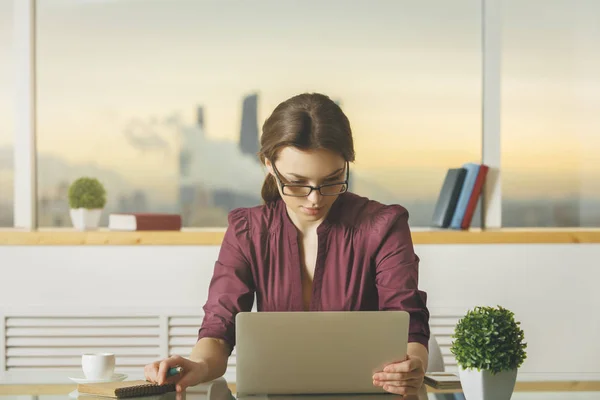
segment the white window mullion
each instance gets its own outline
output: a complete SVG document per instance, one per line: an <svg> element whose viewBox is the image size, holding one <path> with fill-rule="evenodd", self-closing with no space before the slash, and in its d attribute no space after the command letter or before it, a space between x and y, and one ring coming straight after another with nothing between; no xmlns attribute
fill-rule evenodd
<svg viewBox="0 0 600 400"><path fill-rule="evenodd" d="M483 192L482 222L484 228L501 228L502 224L501 148L501 36L501 0L482 0L482 32L483 36L482 45L483 70L482 127L482 162L490 167Z"/></svg>
<svg viewBox="0 0 600 400"><path fill-rule="evenodd" d="M18 228L33 229L37 228L37 211L36 202L37 198L36 135L36 49L35 20L36 0L13 0L14 12L14 26L15 78L15 108L16 114L15 123L14 154L14 226Z"/></svg>

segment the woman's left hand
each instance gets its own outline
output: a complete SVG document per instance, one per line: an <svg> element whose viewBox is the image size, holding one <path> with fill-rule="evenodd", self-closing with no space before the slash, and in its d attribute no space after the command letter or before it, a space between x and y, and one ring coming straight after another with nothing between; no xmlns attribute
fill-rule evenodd
<svg viewBox="0 0 600 400"><path fill-rule="evenodd" d="M384 390L391 393L403 395L412 395L417 394L423 383L424 375L425 374L422 360L416 356L407 356L406 360L396 363L388 364L382 372L375 373L373 376L373 385L383 387Z"/></svg>

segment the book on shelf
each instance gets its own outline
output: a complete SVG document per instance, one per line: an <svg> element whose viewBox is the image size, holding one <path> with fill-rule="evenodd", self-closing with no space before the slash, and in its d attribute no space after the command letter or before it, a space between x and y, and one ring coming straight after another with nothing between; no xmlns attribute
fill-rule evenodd
<svg viewBox="0 0 600 400"><path fill-rule="evenodd" d="M111 213L109 216L108 226L110 230L125 231L146 231L150 230L157 231L177 231L182 229L182 220L181 215L177 214L161 213Z"/></svg>
<svg viewBox="0 0 600 400"><path fill-rule="evenodd" d="M461 224L461 229L469 229L472 221L473 216L475 212L479 198L480 198L487 175L489 168L490 167L482 163L479 168L473 189L470 194L469 198L464 215Z"/></svg>
<svg viewBox="0 0 600 400"><path fill-rule="evenodd" d="M466 170L463 168L450 168L447 172L436 203L431 224L435 227L446 228L450 225L462 188L466 174Z"/></svg>
<svg viewBox="0 0 600 400"><path fill-rule="evenodd" d="M450 224L450 228L455 229L461 229L462 220L463 220L468 202L471 194L473 190L479 169L479 164L471 163L467 163L462 166L466 171L466 173L463 186L462 186L460 195L458 199L454 213Z"/></svg>
<svg viewBox="0 0 600 400"><path fill-rule="evenodd" d="M437 200L432 219L432 227L447 228L458 230L467 230L471 225L472 220L487 177L489 168L486 164L466 163L459 168L450 168L447 172Z"/></svg>

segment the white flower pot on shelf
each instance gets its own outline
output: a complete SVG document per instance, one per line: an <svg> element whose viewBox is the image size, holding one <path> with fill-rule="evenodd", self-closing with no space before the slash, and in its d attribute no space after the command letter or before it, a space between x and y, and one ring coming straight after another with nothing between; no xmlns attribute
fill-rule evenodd
<svg viewBox="0 0 600 400"><path fill-rule="evenodd" d="M469 369L465 370L459 366L459 375L462 388L466 400L510 400L515 386L517 374L517 369L500 372L494 375L490 371L486 370Z"/></svg>
<svg viewBox="0 0 600 400"><path fill-rule="evenodd" d="M70 215L72 222L73 226L78 230L82 231L93 230L98 229L101 215L103 209L91 209L80 208L76 209L70 209Z"/></svg>

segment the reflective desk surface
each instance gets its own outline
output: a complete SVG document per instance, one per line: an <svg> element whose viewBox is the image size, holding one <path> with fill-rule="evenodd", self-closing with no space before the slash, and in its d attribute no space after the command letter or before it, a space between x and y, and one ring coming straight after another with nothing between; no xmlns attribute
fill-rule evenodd
<svg viewBox="0 0 600 400"><path fill-rule="evenodd" d="M264 399L291 400L339 400L343 399L362 400L385 400L400 399L400 396L388 394L375 394L369 395L351 394L329 395L269 395L237 396L235 392L235 384L229 384L222 378L190 388L183 394L170 393L158 396L139 397L135 399L148 400L235 400L239 399L256 400ZM511 400L548 400L561 399L584 400L600 400L600 382L584 382L518 382ZM97 400L107 400L101 397L78 395L73 390L77 387L73 385L32 385L0 385L0 400L70 400L74 399ZM419 395L403 397L404 400L464 400L462 393L441 392L425 386Z"/></svg>

